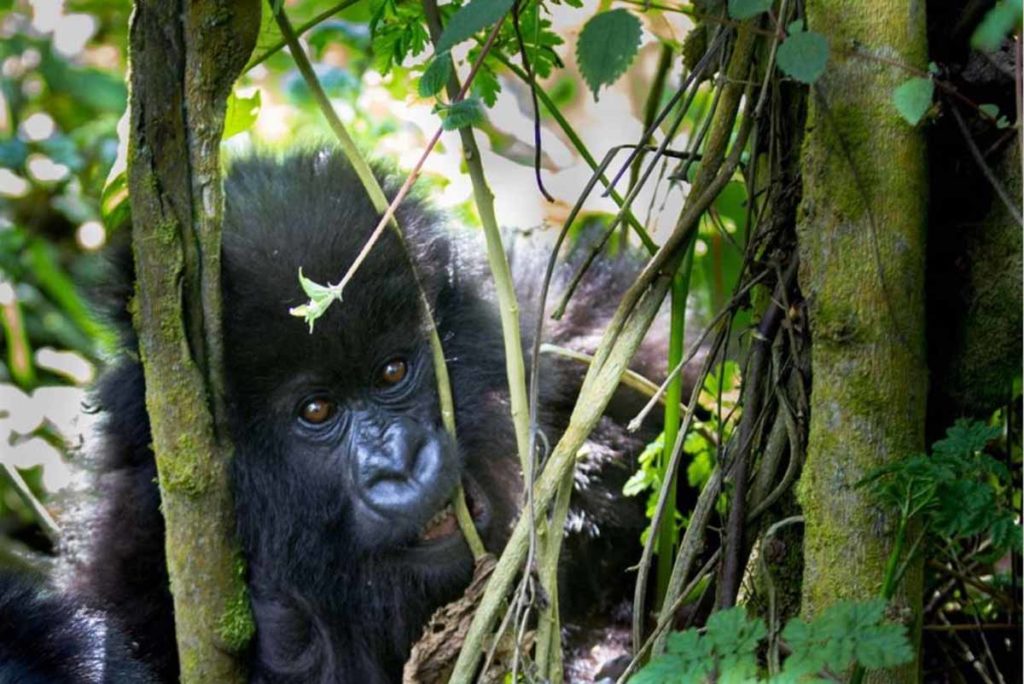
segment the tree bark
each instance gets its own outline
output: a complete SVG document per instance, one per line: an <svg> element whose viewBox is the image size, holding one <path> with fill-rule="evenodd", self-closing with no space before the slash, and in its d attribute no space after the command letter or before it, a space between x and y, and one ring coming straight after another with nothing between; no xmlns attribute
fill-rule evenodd
<svg viewBox="0 0 1024 684"><path fill-rule="evenodd" d="M220 340L220 230L224 203L219 168L219 147L227 96L255 44L260 16L258 0L136 0L130 28L131 91L128 172L138 293L132 305L146 381L146 396L165 522L167 560L173 597L182 682L244 682L244 670L238 657L253 631L245 589L243 566L234 537L234 514L226 475L231 446L223 421Z"/></svg>
<svg viewBox="0 0 1024 684"><path fill-rule="evenodd" d="M922 135L898 116L890 100L893 89L911 75L900 64L926 68L925 2L893 0L809 0L806 7L809 27L828 36L831 60L822 79L812 87L803 152L804 190L798 231L801 265L799 277L808 306L812 345L813 382L808 454L798 495L806 518L802 613L811 618L839 599L862 600L878 596L893 538L895 521L873 506L865 491L854 486L872 468L923 450L927 383L924 337L924 259L927 191L925 147ZM921 574L919 562L911 567L895 599L911 626L914 644L919 642ZM871 674L866 681L918 682L916 663L899 669Z"/></svg>

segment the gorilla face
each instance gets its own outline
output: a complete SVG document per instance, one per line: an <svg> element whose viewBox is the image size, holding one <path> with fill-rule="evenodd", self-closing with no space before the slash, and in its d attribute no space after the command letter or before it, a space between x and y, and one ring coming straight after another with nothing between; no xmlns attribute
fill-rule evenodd
<svg viewBox="0 0 1024 684"><path fill-rule="evenodd" d="M371 633L363 658L346 666L351 671L366 669L365 660L400 668L406 650L433 609L458 595L470 577L473 561L448 502L460 481L464 484L475 522L492 550L500 547L516 508L519 476L508 416L500 328L492 305L473 280L463 281L474 264L460 261L458 244L429 212L415 202L404 205L398 216L416 264L416 274L395 234L385 233L347 287L342 302L335 302L310 332L305 322L288 311L306 300L297 280L298 269L317 282L337 282L359 251L378 219L350 169L338 155L301 155L272 165L263 160L236 163L227 181L224 244L224 333L230 421L236 446L232 474L240 535L249 567L263 663L277 673L294 669L317 634L325 634L324 651L351 653ZM438 320L454 388L459 444L442 426L429 343L417 292L418 278ZM507 492L506 501L494 506L485 492Z"/></svg>
<svg viewBox="0 0 1024 684"><path fill-rule="evenodd" d="M448 502L460 481L485 546L497 554L504 546L521 499L522 481L510 415L501 328L478 246L442 226L439 218L415 200L406 200L396 213L407 247L387 231L313 332L288 310L305 302L297 272L323 284L340 280L379 220L358 180L340 153L298 153L279 160L256 157L235 163L227 178L222 258L224 351L229 424L236 449L230 467L238 530L257 629L250 666L254 682L392 682L401 680L402 666L432 611L459 596L471 578L473 561ZM96 397L108 415L100 466L104 508L96 525L91 564L80 573L82 590L115 618L162 681L176 681L178 672L159 503L145 407L142 369L129 359L101 378ZM627 434L618 421L606 416L579 463L565 555L579 592L560 592L567 617L572 603L588 611L615 601L644 523L642 502L618 496L646 437ZM631 271L599 269L579 295L586 303L571 309L561 323L550 326L553 342L586 351ZM538 428L553 444L566 425L583 374L580 365L551 361L540 372ZM417 290L422 286L444 347L455 407L457 442L442 428L427 330ZM519 262L517 288L528 330L539 261ZM123 267L119 310L131 292L130 262Z"/></svg>

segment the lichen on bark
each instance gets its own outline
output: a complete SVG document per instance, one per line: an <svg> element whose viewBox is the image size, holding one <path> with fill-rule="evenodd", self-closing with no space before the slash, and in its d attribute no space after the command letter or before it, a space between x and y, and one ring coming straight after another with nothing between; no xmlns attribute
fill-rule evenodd
<svg viewBox="0 0 1024 684"><path fill-rule="evenodd" d="M130 30L131 87L128 174L137 287L133 310L146 382L146 406L149 414L165 523L167 563L173 597L182 682L242 682L245 673L236 653L242 649L241 637L251 633L243 574L238 571L239 558L226 472L232 446L223 425L220 347L220 230L223 208L218 155L226 99L255 42L261 9L258 0L136 0Z"/></svg>
<svg viewBox="0 0 1024 684"><path fill-rule="evenodd" d="M807 3L808 28L826 34L831 45L828 69L812 90L803 153L804 189L798 228L801 261L800 284L807 301L812 342L813 381L809 445L798 496L806 518L802 613L811 618L839 599L863 600L878 596L893 538L893 522L855 485L872 468L923 450L927 381L924 340L924 257L926 214L926 164L923 135L900 119L891 104L891 91L908 76L898 64L926 67L925 3L890 0L864 0L858 3L812 0ZM920 564L911 567L895 600L917 618L920 608ZM897 670L869 675L868 681L917 682L916 664Z"/></svg>

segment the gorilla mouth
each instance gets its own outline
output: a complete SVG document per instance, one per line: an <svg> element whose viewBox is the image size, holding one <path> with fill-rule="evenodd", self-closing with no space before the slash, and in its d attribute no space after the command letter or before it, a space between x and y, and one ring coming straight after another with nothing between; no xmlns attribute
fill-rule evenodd
<svg viewBox="0 0 1024 684"><path fill-rule="evenodd" d="M450 500L423 526L420 532L419 541L429 543L444 539L459 533L459 528L453 505ZM476 525L479 529L486 520L487 507L482 500L483 498L475 484L467 480L464 484L467 506Z"/></svg>

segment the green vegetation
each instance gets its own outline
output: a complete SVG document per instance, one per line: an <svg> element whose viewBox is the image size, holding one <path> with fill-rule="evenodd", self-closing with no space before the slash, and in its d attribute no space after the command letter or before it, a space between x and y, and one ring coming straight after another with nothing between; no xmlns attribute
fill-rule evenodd
<svg viewBox="0 0 1024 684"><path fill-rule="evenodd" d="M826 0L452 0L302 0L266 3L251 56L211 38L207 53L245 65L237 80L210 88L227 97L221 145L207 125L130 153L127 85L129 2L10 0L0 3L0 456L0 566L47 575L62 539L67 491L83 470L76 416L86 389L120 343L90 302L104 271L103 248L127 242L131 212L166 190L161 177L143 170L139 154L180 154L212 177L238 153L342 142L348 155L385 163L390 178L368 191L382 210L409 175L457 229L485 235L504 324L512 416L534 516L520 520L477 609L452 681L468 681L491 644L504 644L496 666L521 682L560 681L563 663L556 569L574 469L606 407L623 387L648 404L625 420L659 433L622 476L623 496L644 497L647 520L635 573L623 578L622 595L633 594L627 680L644 684L691 682L917 681L921 676L1008 681L1019 675L1021 604L1021 239L1020 0L920 4L913 14L895 0L840 4ZM229 446L202 437L217 424L197 395L217 392L218 343L167 317L146 330L177 285L174 258L157 258L166 278L143 278L127 312L143 330L143 360L152 364L159 351L195 349L196 371L155 377L148 409L169 419L154 431L174 548L226 511L220 498ZM530 365L553 321L520 332L517 313L537 307L562 316L587 268L622 256L647 263L590 350L559 350L590 368L565 436L540 435L531 423ZM176 594L203 601L222 583L199 644L238 654L253 635L242 563L227 545L213 582L187 568L187 552L169 553ZM505 253L543 248L572 271L544 303L514 301ZM343 306L344 263L334 279L317 284L299 272L294 287L310 300L291 311L313 328L329 306ZM626 372L649 330L670 341L656 378ZM166 216L144 225L164 256L179 244L181 225ZM206 657L191 642L185 668L200 673ZM187 147L199 129L213 141L201 150ZM213 96L189 89L201 109Z"/></svg>

